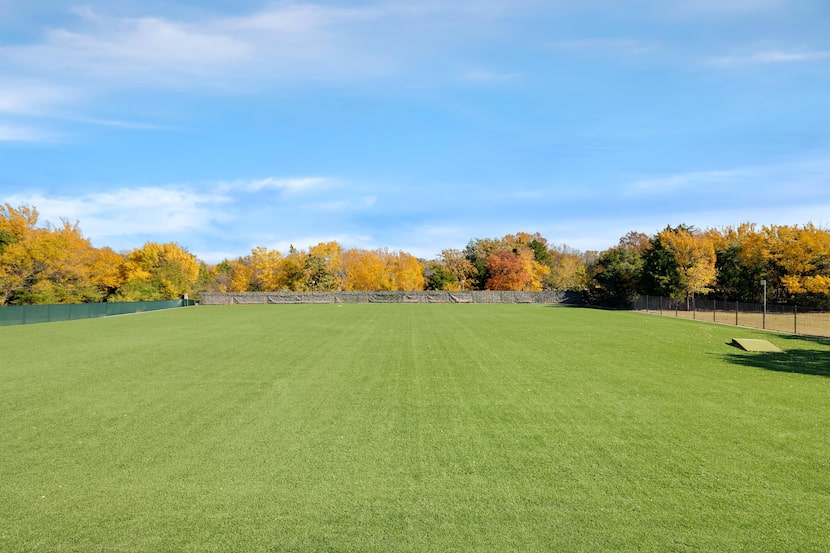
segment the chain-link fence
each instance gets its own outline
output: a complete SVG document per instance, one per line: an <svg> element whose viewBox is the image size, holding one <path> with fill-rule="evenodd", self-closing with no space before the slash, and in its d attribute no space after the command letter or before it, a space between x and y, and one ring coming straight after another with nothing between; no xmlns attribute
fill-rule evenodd
<svg viewBox="0 0 830 553"><path fill-rule="evenodd" d="M655 314L770 330L787 333L826 337L830 337L830 312L808 310L791 305L747 303L740 302L689 298L688 300L678 300L671 298L655 296L640 296L634 301L633 309Z"/></svg>
<svg viewBox="0 0 830 553"><path fill-rule="evenodd" d="M354 303L530 303L553 304L582 304L582 295L576 292L556 291L528 292L514 291L466 291L462 292L440 291L380 291L374 292L360 291L348 292L251 292L229 293L200 293L200 305L272 304Z"/></svg>
<svg viewBox="0 0 830 553"><path fill-rule="evenodd" d="M0 307L0 326L4 326L94 318L173 308L194 304L192 300L173 300L169 301L120 302L104 303L66 304L33 305L27 306L6 306Z"/></svg>

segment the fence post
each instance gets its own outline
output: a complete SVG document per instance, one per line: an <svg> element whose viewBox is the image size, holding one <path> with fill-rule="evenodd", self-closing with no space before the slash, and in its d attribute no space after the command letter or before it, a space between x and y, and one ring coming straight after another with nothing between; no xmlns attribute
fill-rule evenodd
<svg viewBox="0 0 830 553"><path fill-rule="evenodd" d="M716 315L716 299L713 299L713 322L717 322Z"/></svg>
<svg viewBox="0 0 830 553"><path fill-rule="evenodd" d="M735 311L735 325L738 326L739 324L739 303L737 300L735 303L736 308Z"/></svg>
<svg viewBox="0 0 830 553"><path fill-rule="evenodd" d="M798 334L797 317L797 305L793 305L794 321L794 334L796 335Z"/></svg>

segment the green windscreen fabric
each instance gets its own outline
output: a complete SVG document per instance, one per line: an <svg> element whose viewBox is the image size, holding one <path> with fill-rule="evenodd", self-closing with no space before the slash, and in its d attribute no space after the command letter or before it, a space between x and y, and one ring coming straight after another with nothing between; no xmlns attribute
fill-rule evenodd
<svg viewBox="0 0 830 553"><path fill-rule="evenodd" d="M163 301L125 302L77 304L59 304L24 306L6 306L0 307L0 326L4 326L73 320L135 313L180 307L184 305L183 300L167 300Z"/></svg>

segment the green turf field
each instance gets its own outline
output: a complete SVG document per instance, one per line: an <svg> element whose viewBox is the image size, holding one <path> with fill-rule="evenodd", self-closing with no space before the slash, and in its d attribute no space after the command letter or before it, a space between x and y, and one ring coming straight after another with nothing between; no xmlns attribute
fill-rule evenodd
<svg viewBox="0 0 830 553"><path fill-rule="evenodd" d="M577 551L826 551L830 545L830 342L633 313L534 305L265 305L191 308L119 317L0 328L0 552L89 552L486 551L490 552ZM752 354L727 345L735 337L766 338L787 354Z"/></svg>

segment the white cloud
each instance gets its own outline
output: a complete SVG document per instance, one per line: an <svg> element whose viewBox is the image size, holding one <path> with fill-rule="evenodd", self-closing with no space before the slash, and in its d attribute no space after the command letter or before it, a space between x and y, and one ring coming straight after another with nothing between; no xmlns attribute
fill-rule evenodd
<svg viewBox="0 0 830 553"><path fill-rule="evenodd" d="M23 126L5 124L0 121L0 142L36 142L50 141L55 138L48 133L36 128Z"/></svg>
<svg viewBox="0 0 830 553"><path fill-rule="evenodd" d="M830 59L830 51L790 51L771 50L767 51L762 51L746 54L741 54L712 57L708 59L708 63L715 66L730 67L773 64L779 64L796 63L825 60Z"/></svg>
<svg viewBox="0 0 830 553"><path fill-rule="evenodd" d="M666 197L687 194L691 197L700 198L709 194L721 201L733 201L742 200L746 202L757 200L775 202L782 200L803 201L810 198L830 197L830 161L818 160L799 161L711 170L694 171L634 179L624 187L624 195L631 197Z"/></svg>
<svg viewBox="0 0 830 553"><path fill-rule="evenodd" d="M96 81L116 79L140 82L150 76L166 81L178 83L193 75L204 74L217 67L229 67L250 56L249 47L241 40L218 33L207 32L185 25L157 18L110 19L91 32L86 33L61 29L50 30L41 44L4 48L0 53L8 62L38 70L55 71L65 76L69 73L81 78Z"/></svg>
<svg viewBox="0 0 830 553"><path fill-rule="evenodd" d="M291 178L287 179L273 178L267 178L236 183L232 187L242 188L249 191L274 190L282 190L291 192L311 189L329 183L328 179L321 177L307 177L303 178Z"/></svg>
<svg viewBox="0 0 830 553"><path fill-rule="evenodd" d="M61 220L78 221L82 232L98 246L135 247L150 239L179 241L184 245L191 243L215 243L227 233L236 234L234 241L246 235L262 237L272 232L281 231L289 235L306 232L310 219L307 213L305 195L295 198L293 192L308 191L337 181L319 177L279 178L270 177L261 179L161 186L127 187L104 192L90 192L74 194L18 193L0 198L0 203L35 206L39 210L41 222L55 224ZM365 209L374 205L375 197L364 196L353 200L348 198L346 212ZM258 194L266 189L286 192L267 199ZM238 251L233 257L246 253Z"/></svg>
<svg viewBox="0 0 830 553"><path fill-rule="evenodd" d="M632 194L675 195L679 192L690 192L694 190L698 191L715 186L720 186L740 180L745 180L753 172L746 169L732 169L726 170L696 171L677 174L651 177L637 180L627 186L627 191Z"/></svg>
<svg viewBox="0 0 830 553"><path fill-rule="evenodd" d="M3 200L14 205L33 205L38 209L42 221L54 223L63 219L80 222L83 233L97 241L119 236L173 234L185 231L202 230L209 228L213 223L224 219L220 206L229 202L229 198L222 194L201 193L185 188L140 187L119 189L111 192L82 194L75 196L55 196L40 194L18 194Z"/></svg>
<svg viewBox="0 0 830 553"><path fill-rule="evenodd" d="M52 118L56 119L75 122L90 125L125 129L140 130L178 130L173 127L166 125L161 125L150 123L109 119L68 115L55 114Z"/></svg>
<svg viewBox="0 0 830 553"><path fill-rule="evenodd" d="M24 72L58 75L65 79L117 86L229 86L238 79L258 81L289 78L328 77L351 78L356 75L385 73L403 57L417 57L429 44L449 40L444 36L427 40L424 28L410 28L406 23L414 18L430 24L426 12L434 13L438 8L412 10L395 3L346 8L285 2L245 16L217 16L187 21L161 17L115 17L95 12L88 8L76 10L83 24L47 30L41 42L0 47L0 62ZM451 7L444 7L443 13L455 13ZM420 43L420 48L412 48L412 43Z"/></svg>
<svg viewBox="0 0 830 553"><path fill-rule="evenodd" d="M365 196L355 199L351 198L313 203L303 205L302 208L309 211L318 212L341 212L367 209L373 207L377 200L377 196Z"/></svg>
<svg viewBox="0 0 830 553"><path fill-rule="evenodd" d="M521 77L523 73L517 72L496 72L480 69L472 69L462 73L459 77L461 80L477 82L502 82L515 80Z"/></svg>
<svg viewBox="0 0 830 553"><path fill-rule="evenodd" d="M792 4L800 0L661 0L637 0L636 2L639 6L628 6L628 9L635 10L639 8L650 9L674 18L694 18L768 16L784 12L792 8Z"/></svg>
<svg viewBox="0 0 830 553"><path fill-rule="evenodd" d="M558 50L599 52L604 53L639 55L647 53L653 50L653 46L637 40L624 38L585 38L581 39L558 40L549 42L548 47Z"/></svg>
<svg viewBox="0 0 830 553"><path fill-rule="evenodd" d="M76 101L78 97L77 93L66 88L43 84L5 80L0 80L0 113L19 115L38 115L47 110L54 110L56 106L64 105Z"/></svg>

